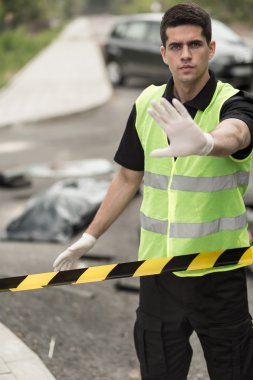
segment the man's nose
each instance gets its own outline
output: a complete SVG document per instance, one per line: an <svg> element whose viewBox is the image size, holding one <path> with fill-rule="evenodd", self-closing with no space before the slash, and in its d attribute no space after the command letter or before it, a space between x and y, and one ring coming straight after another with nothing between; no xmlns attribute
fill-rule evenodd
<svg viewBox="0 0 253 380"><path fill-rule="evenodd" d="M189 47L186 43L185 46L184 44L181 52L181 59L185 60L186 59L191 59L191 52Z"/></svg>

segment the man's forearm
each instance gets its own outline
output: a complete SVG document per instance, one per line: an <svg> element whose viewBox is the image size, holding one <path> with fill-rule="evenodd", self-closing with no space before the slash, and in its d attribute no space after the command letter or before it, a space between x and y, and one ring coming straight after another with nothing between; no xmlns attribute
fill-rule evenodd
<svg viewBox="0 0 253 380"><path fill-rule="evenodd" d="M143 176L143 172L136 172L123 168L122 167L114 177L108 191L106 196L99 209L95 217L87 229L86 232L97 238L103 234L119 216L136 193L140 185Z"/></svg>
<svg viewBox="0 0 253 380"><path fill-rule="evenodd" d="M220 123L216 129L210 133L214 139L214 145L213 149L209 154L209 155L222 157L231 155L238 151L248 147L251 142L251 135L248 126L242 121L235 119L227 119Z"/></svg>

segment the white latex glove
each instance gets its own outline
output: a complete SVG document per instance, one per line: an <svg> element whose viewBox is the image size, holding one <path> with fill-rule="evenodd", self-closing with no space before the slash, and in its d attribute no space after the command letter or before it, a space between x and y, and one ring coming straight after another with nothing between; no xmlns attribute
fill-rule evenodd
<svg viewBox="0 0 253 380"><path fill-rule="evenodd" d="M163 97L158 104L157 100L151 102L152 106L148 111L153 118L164 130L169 138L170 144L167 148L158 149L151 152L151 156L156 157L165 157L169 156L174 157L196 155L204 156L209 154L213 150L214 142L213 137L208 133L203 132L193 120L185 107L179 100L175 99L172 100L173 105Z"/></svg>
<svg viewBox="0 0 253 380"><path fill-rule="evenodd" d="M77 260L83 255L89 251L95 244L96 242L96 238L91 235L87 233L84 233L81 238L63 252L59 255L53 264L54 270L57 271L76 269Z"/></svg>

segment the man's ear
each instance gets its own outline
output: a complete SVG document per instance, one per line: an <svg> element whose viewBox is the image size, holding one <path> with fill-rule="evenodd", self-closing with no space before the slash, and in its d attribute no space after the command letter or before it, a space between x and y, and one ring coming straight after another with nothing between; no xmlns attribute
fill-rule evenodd
<svg viewBox="0 0 253 380"><path fill-rule="evenodd" d="M160 53L161 51L162 58L165 64L168 65L168 60L166 56L166 50L164 46L162 45L160 48Z"/></svg>
<svg viewBox="0 0 253 380"><path fill-rule="evenodd" d="M216 47L216 43L215 41L211 41L209 45L209 59L210 61L213 57L215 53Z"/></svg>

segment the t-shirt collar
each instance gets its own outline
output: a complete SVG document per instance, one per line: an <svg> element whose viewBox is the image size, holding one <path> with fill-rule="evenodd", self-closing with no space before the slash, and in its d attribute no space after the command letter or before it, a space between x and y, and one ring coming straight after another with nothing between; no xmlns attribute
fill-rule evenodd
<svg viewBox="0 0 253 380"><path fill-rule="evenodd" d="M213 72L211 71L208 73L210 74L210 78L209 79L203 88L196 97L191 100L190 101L185 103L185 105L202 111L209 105L216 89L217 84L217 80ZM170 79L167 84L166 87L163 97L170 101L175 97L173 93L173 87L174 83L173 78L170 78Z"/></svg>

